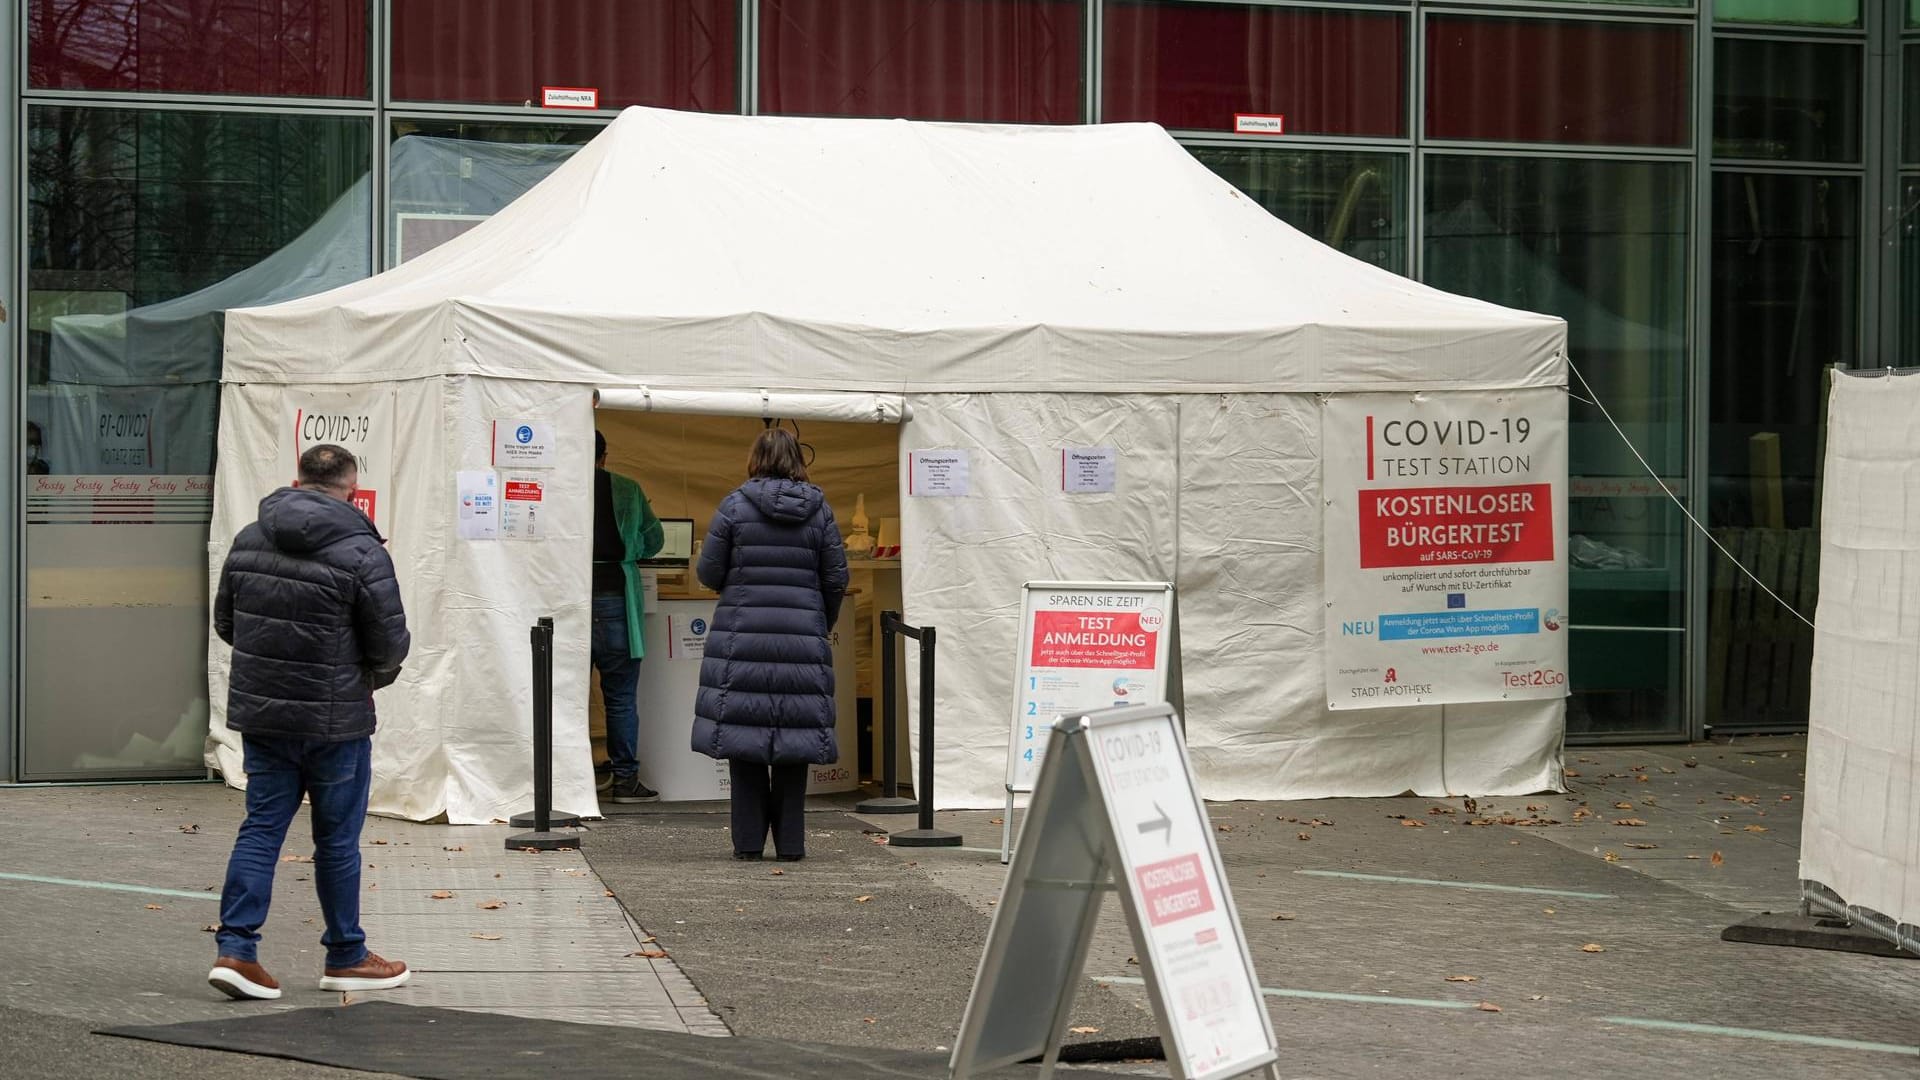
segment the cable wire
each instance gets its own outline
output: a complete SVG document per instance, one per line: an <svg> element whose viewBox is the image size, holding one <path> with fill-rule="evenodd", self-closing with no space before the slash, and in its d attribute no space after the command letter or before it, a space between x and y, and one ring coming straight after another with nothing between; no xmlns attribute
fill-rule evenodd
<svg viewBox="0 0 1920 1080"><path fill-rule="evenodd" d="M1599 399L1598 395L1569 357L1567 364L1591 400L1589 401L1601 414L1642 467L1699 533L1709 541L1716 549L1772 599L1810 629L1818 630L1814 622L1781 597L1760 578L1728 550L1695 516L1648 463Z"/></svg>

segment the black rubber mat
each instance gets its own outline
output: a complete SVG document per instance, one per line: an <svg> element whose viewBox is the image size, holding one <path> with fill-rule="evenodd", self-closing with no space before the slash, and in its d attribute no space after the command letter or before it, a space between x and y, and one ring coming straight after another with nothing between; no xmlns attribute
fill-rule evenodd
<svg viewBox="0 0 1920 1080"><path fill-rule="evenodd" d="M347 1007L322 1007L178 1024L102 1029L98 1034L434 1080L504 1080L564 1075L570 1080L673 1078L677 1080L832 1080L945 1078L948 1058L946 1054L787 1042L749 1038L711 1038L680 1033L507 1016L368 1001ZM1000 1070L994 1077L1033 1077L1038 1069L1028 1066Z"/></svg>

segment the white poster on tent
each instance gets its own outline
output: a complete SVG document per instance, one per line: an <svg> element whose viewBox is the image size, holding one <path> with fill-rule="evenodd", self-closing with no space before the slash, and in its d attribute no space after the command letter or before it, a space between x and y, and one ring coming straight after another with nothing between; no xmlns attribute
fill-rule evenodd
<svg viewBox="0 0 1920 1080"><path fill-rule="evenodd" d="M392 535L392 498L391 485L394 430L393 391L383 388L364 389L317 392L290 390L286 393L284 447L287 453L286 472L289 484L296 481L300 456L314 445L331 444L341 446L354 455L359 467L354 503L383 535Z"/></svg>
<svg viewBox="0 0 1920 1080"><path fill-rule="evenodd" d="M1558 698L1567 694L1566 396L1559 388L1502 392L1336 395L1327 399L1323 421L1326 676L1329 708L1365 708L1478 701Z"/></svg>

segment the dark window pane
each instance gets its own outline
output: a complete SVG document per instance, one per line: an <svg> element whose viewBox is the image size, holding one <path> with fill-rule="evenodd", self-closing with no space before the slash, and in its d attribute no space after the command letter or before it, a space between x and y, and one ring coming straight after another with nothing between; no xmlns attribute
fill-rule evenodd
<svg viewBox="0 0 1920 1080"><path fill-rule="evenodd" d="M392 96L400 100L539 105L543 86L594 88L602 108L644 105L726 113L737 109L737 6L731 0L393 0Z"/></svg>
<svg viewBox="0 0 1920 1080"><path fill-rule="evenodd" d="M1405 212L1408 160L1401 154L1244 147L1192 147L1191 152L1201 162L1291 226L1351 256L1396 273L1406 273L1407 252Z"/></svg>
<svg viewBox="0 0 1920 1080"><path fill-rule="evenodd" d="M1106 121L1153 121L1174 129L1233 131L1236 112L1285 115L1286 132L1399 137L1406 134L1407 15L1384 12L1327 12L1265 6L1126 0L1111 0L1105 10L1103 115Z"/></svg>
<svg viewBox="0 0 1920 1080"><path fill-rule="evenodd" d="M1720 173L1712 179L1713 205L1709 461L1711 473L1709 520L1717 538L1775 592L1811 618L1817 596L1819 478L1826 367L1858 363L1860 184L1858 178ZM1710 582L1708 720L1717 730L1806 724L1812 633L1716 554Z"/></svg>
<svg viewBox="0 0 1920 1080"><path fill-rule="evenodd" d="M1860 26L1861 0L1713 0L1713 10L1716 19L1722 22L1743 22L1840 27Z"/></svg>
<svg viewBox="0 0 1920 1080"><path fill-rule="evenodd" d="M1430 285L1512 307L1555 314L1567 319L1571 357L1587 384L1660 476L1652 480L1597 409L1576 399L1571 405L1569 540L1573 697L1569 705L1569 729L1583 733L1622 731L1678 733L1681 729L1686 525L1661 486L1684 493L1686 477L1685 405L1689 170L1686 164L1436 156L1428 158L1423 276Z"/></svg>
<svg viewBox="0 0 1920 1080"><path fill-rule="evenodd" d="M1721 37L1715 41L1714 154L1720 157L1809 161L1859 161L1861 154L1861 47L1850 44L1821 44Z"/></svg>
<svg viewBox="0 0 1920 1080"><path fill-rule="evenodd" d="M1432 138L1631 146L1681 147L1689 144L1691 29L1681 25L1437 16L1428 21L1427 134Z"/></svg>
<svg viewBox="0 0 1920 1080"><path fill-rule="evenodd" d="M1903 214L1898 224L1901 283L1900 322L1901 357L1897 362L1900 366L1920 366L1920 216L1920 176L1908 175L1901 178L1899 206Z"/></svg>
<svg viewBox="0 0 1920 1080"><path fill-rule="evenodd" d="M406 120L395 123L389 170L390 232L389 255L392 266L407 261L473 228L541 181L602 129L598 125Z"/></svg>
<svg viewBox="0 0 1920 1080"><path fill-rule="evenodd" d="M28 0L29 80L35 88L360 98L368 96L368 0L176 0L165 4L138 0Z"/></svg>
<svg viewBox="0 0 1920 1080"><path fill-rule="evenodd" d="M1903 132L1903 161L1909 163L1920 163L1920 44L1908 44L1904 50L1903 106L1902 110Z"/></svg>
<svg viewBox="0 0 1920 1080"><path fill-rule="evenodd" d="M761 110L766 113L1022 123L1077 123L1082 121L1083 9L1080 0L761 0Z"/></svg>
<svg viewBox="0 0 1920 1080"><path fill-rule="evenodd" d="M25 772L36 778L198 773L206 727L207 549L224 312L289 299L360 279L370 271L370 121L351 118L34 106L28 116L27 418L40 448L29 465L26 542L32 601L26 612ZM74 679L74 659L114 659L117 679ZM139 489L139 501L94 497Z"/></svg>

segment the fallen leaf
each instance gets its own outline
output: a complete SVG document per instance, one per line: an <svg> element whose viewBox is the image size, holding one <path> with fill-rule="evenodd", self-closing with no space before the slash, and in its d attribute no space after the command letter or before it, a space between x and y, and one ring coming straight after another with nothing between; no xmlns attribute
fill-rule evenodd
<svg viewBox="0 0 1920 1080"><path fill-rule="evenodd" d="M603 896L607 898L611 898L615 897L615 893L611 890L603 890ZM501 875L496 874L496 878Z"/></svg>
<svg viewBox="0 0 1920 1080"><path fill-rule="evenodd" d="M1272 917L1273 921L1295 921L1298 917L1292 913L1275 913Z"/></svg>
<svg viewBox="0 0 1920 1080"><path fill-rule="evenodd" d="M870 842L876 845L884 846L888 844L888 837L883 835L870 837Z"/></svg>
<svg viewBox="0 0 1920 1080"><path fill-rule="evenodd" d="M774 869L770 872L770 876L785 876L785 871L781 869Z"/></svg>
<svg viewBox="0 0 1920 1080"><path fill-rule="evenodd" d="M640 939L640 944L654 944L658 939L654 936L647 936Z"/></svg>
<svg viewBox="0 0 1920 1080"><path fill-rule="evenodd" d="M873 895L862 895L854 898L856 903L865 903L869 902L873 899Z"/></svg>
<svg viewBox="0 0 1920 1080"><path fill-rule="evenodd" d="M159 904L150 904L145 905L146 910L155 911L160 911L165 910L163 906Z"/></svg>
<svg viewBox="0 0 1920 1080"><path fill-rule="evenodd" d="M631 958L633 957L651 959L664 959L669 956L665 951L656 949L644 949L625 954Z"/></svg>
<svg viewBox="0 0 1920 1080"><path fill-rule="evenodd" d="M484 941L495 941L502 940L502 935L475 932L470 934L471 938Z"/></svg>
<svg viewBox="0 0 1920 1080"><path fill-rule="evenodd" d="M1684 768L1696 768L1699 763L1695 760L1690 759L1682 762Z"/></svg>
<svg viewBox="0 0 1920 1080"><path fill-rule="evenodd" d="M1638 850L1653 850L1658 848L1658 844L1648 843L1629 842L1625 846Z"/></svg>
<svg viewBox="0 0 1920 1080"><path fill-rule="evenodd" d="M1475 1007L1479 1011L1493 1013L1499 1013L1503 1011L1501 1007L1490 1002L1482 1002Z"/></svg>
<svg viewBox="0 0 1920 1080"><path fill-rule="evenodd" d="M1413 819L1401 819L1401 825L1408 827L1421 828L1425 827L1425 822Z"/></svg>
<svg viewBox="0 0 1920 1080"><path fill-rule="evenodd" d="M1593 943L1588 943L1581 947L1581 952L1592 954L1602 953L1606 951L1604 946Z"/></svg>
<svg viewBox="0 0 1920 1080"><path fill-rule="evenodd" d="M464 852L467 848L463 845L458 846L451 846L443 847L443 850L447 852Z"/></svg>
<svg viewBox="0 0 1920 1080"><path fill-rule="evenodd" d="M1634 805L1632 802L1622 801L1614 804L1614 809L1626 810L1630 810L1634 809Z"/></svg>
<svg viewBox="0 0 1920 1080"><path fill-rule="evenodd" d="M451 899L455 896L451 891L445 890L439 890L429 894L429 899L440 900L447 900Z"/></svg>
<svg viewBox="0 0 1920 1080"><path fill-rule="evenodd" d="M1639 765L1631 766L1630 770L1634 772L1644 772L1648 766L1644 765Z"/></svg>
<svg viewBox="0 0 1920 1080"><path fill-rule="evenodd" d="M1744 827L1744 831L1751 833L1765 833L1771 831L1765 826L1754 824L1750 824Z"/></svg>
<svg viewBox="0 0 1920 1080"><path fill-rule="evenodd" d="M282 857L280 861L284 863L311 863L314 861L312 856L294 854L290 854Z"/></svg>
<svg viewBox="0 0 1920 1080"><path fill-rule="evenodd" d="M1464 809L1469 813L1476 813L1478 810L1477 800L1471 797L1465 797L1463 800Z"/></svg>
<svg viewBox="0 0 1920 1080"><path fill-rule="evenodd" d="M1550 907L1542 909L1543 913L1549 916L1554 916L1557 912L1555 908Z"/></svg>
<svg viewBox="0 0 1920 1080"><path fill-rule="evenodd" d="M1126 964L1136 966L1140 963L1137 956L1129 956L1126 961Z"/></svg>
<svg viewBox="0 0 1920 1080"><path fill-rule="evenodd" d="M1724 865L1725 859L1721 852L1716 851L1711 854L1710 864L1715 867L1719 867Z"/></svg>
<svg viewBox="0 0 1920 1080"><path fill-rule="evenodd" d="M877 1023L877 1018L873 1017L864 1017L863 1022L871 1025Z"/></svg>
<svg viewBox="0 0 1920 1080"><path fill-rule="evenodd" d="M521 853L530 854L540 854L540 848L528 846L520 849Z"/></svg>
<svg viewBox="0 0 1920 1080"><path fill-rule="evenodd" d="M1436 806L1430 808L1428 812L1429 816L1451 815L1456 812L1450 808Z"/></svg>
<svg viewBox="0 0 1920 1080"><path fill-rule="evenodd" d="M1310 841L1312 838L1312 834L1307 832L1302 832L1297 834L1297 839L1301 841Z"/></svg>
<svg viewBox="0 0 1920 1080"><path fill-rule="evenodd" d="M1687 860L1697 861L1701 859L1702 857L1696 854L1690 854L1683 857Z"/></svg>
<svg viewBox="0 0 1920 1080"><path fill-rule="evenodd" d="M1635 827L1642 827L1647 824L1645 820L1636 818L1624 818L1617 819L1612 823L1616 826Z"/></svg>
<svg viewBox="0 0 1920 1080"><path fill-rule="evenodd" d="M1650 783L1650 777L1646 775L1642 774L1636 777L1638 783Z"/></svg>
<svg viewBox="0 0 1920 1080"><path fill-rule="evenodd" d="M1782 794L1780 801L1783 802L1788 802L1793 801L1794 796L1791 794Z"/></svg>
<svg viewBox="0 0 1920 1080"><path fill-rule="evenodd" d="M1234 825L1225 823L1216 826L1217 831L1225 833L1234 831Z"/></svg>
<svg viewBox="0 0 1920 1080"><path fill-rule="evenodd" d="M1567 777L1574 778L1580 777L1581 774L1577 771L1570 769L1563 769L1563 775Z"/></svg>
<svg viewBox="0 0 1920 1080"><path fill-rule="evenodd" d="M1548 808L1544 805L1532 804L1528 804L1525 809L1530 812L1539 812L1544 811Z"/></svg>
<svg viewBox="0 0 1920 1080"><path fill-rule="evenodd" d="M377 846L385 846L389 844L389 841L385 839L374 839L369 841L370 844Z"/></svg>
<svg viewBox="0 0 1920 1080"><path fill-rule="evenodd" d="M1097 1027L1083 1025L1071 1027L1069 1030L1072 1034L1087 1035L1099 1033L1101 1029Z"/></svg>
<svg viewBox="0 0 1920 1080"><path fill-rule="evenodd" d="M1479 977L1470 975L1452 975L1445 977L1444 981L1452 983L1471 983L1479 981Z"/></svg>
<svg viewBox="0 0 1920 1080"><path fill-rule="evenodd" d="M194 834L200 832L200 827L196 824L183 824L178 827L181 833L190 834Z"/></svg>
<svg viewBox="0 0 1920 1080"><path fill-rule="evenodd" d="M1751 805L1758 801L1756 798L1751 796L1740 795L1732 797L1732 800L1738 803Z"/></svg>
<svg viewBox="0 0 1920 1080"><path fill-rule="evenodd" d="M342 1007L351 1005L355 1000L350 993L343 992L341 996L341 1003Z"/></svg>
<svg viewBox="0 0 1920 1080"><path fill-rule="evenodd" d="M482 902L476 905L481 910L498 910L507 906L505 901L496 899Z"/></svg>
<svg viewBox="0 0 1920 1080"><path fill-rule="evenodd" d="M1615 852L1609 850L1603 853L1603 860L1609 863L1614 863L1620 861L1620 856Z"/></svg>
<svg viewBox="0 0 1920 1080"><path fill-rule="evenodd" d="M990 819L989 824L998 825L1006 824L1003 818L993 818L995 819Z"/></svg>
<svg viewBox="0 0 1920 1080"><path fill-rule="evenodd" d="M1334 821L1322 819L1316 817L1309 822L1310 826L1318 827L1323 826L1330 827L1335 825Z"/></svg>
<svg viewBox="0 0 1920 1080"><path fill-rule="evenodd" d="M219 929L218 924L209 924L202 927L202 932L213 933L217 933Z"/></svg>
<svg viewBox="0 0 1920 1080"><path fill-rule="evenodd" d="M1665 767L1660 767L1659 771L1663 774L1672 775L1676 772L1672 769Z"/></svg>

